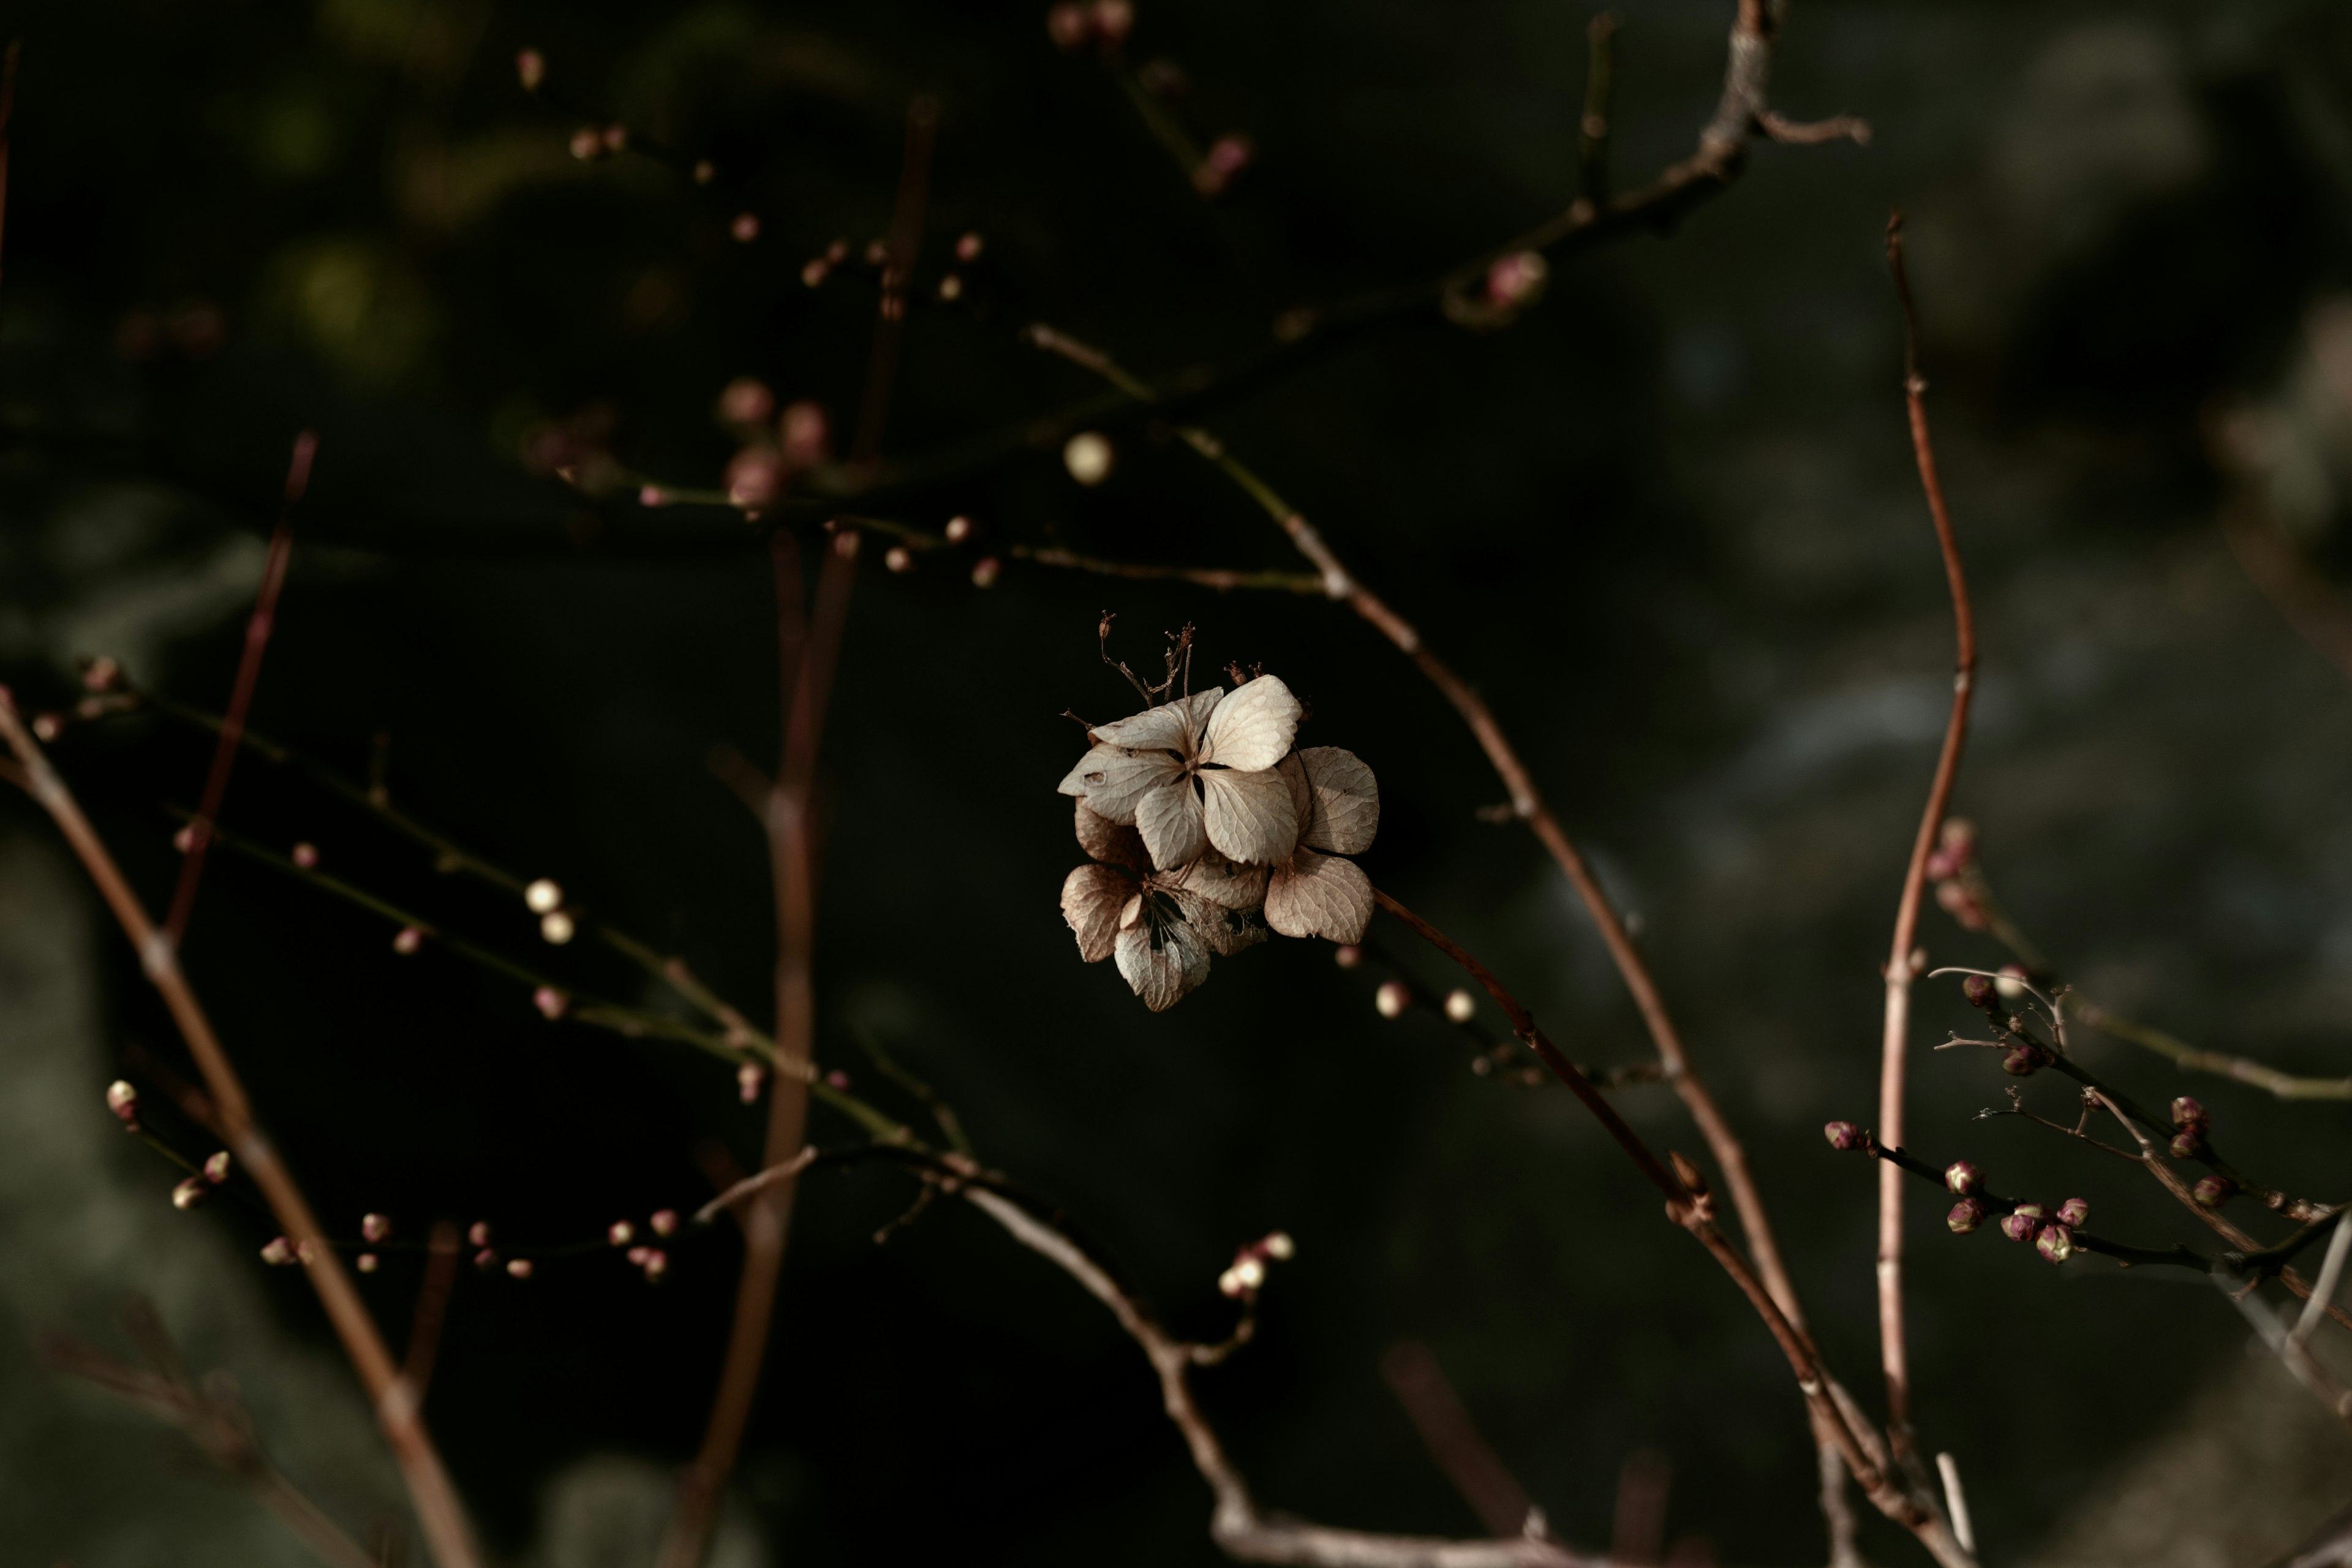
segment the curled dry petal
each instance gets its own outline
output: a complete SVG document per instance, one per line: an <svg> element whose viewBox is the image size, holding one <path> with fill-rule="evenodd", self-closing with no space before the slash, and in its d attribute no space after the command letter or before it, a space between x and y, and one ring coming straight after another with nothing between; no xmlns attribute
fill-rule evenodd
<svg viewBox="0 0 2352 1568"><path fill-rule="evenodd" d="M1123 907L1135 890L1132 880L1109 866L1087 865L1074 869L1066 879L1061 895L1062 912L1076 936L1083 962L1095 963L1111 954L1119 926Z"/></svg>
<svg viewBox="0 0 2352 1568"><path fill-rule="evenodd" d="M1338 854L1359 854L1370 847L1377 831L1379 817L1378 784L1371 770L1351 752L1338 747L1306 748L1283 761L1282 770L1290 779L1291 792L1299 812L1299 842L1312 848Z"/></svg>
<svg viewBox="0 0 2352 1568"><path fill-rule="evenodd" d="M1352 861L1328 857L1302 847L1286 865L1276 868L1270 878L1265 909L1265 922L1279 933L1294 937L1322 936L1339 943L1353 943L1361 940L1374 906L1370 879Z"/></svg>
<svg viewBox="0 0 2352 1568"><path fill-rule="evenodd" d="M1272 769L1290 749L1303 710L1300 703L1278 678L1263 674L1234 689L1209 715L1202 752L1202 759L1244 773Z"/></svg>
<svg viewBox="0 0 2352 1568"><path fill-rule="evenodd" d="M1121 866L1139 873L1150 870L1149 858L1139 832L1130 826L1117 824L1098 814L1082 798L1076 803L1076 834L1078 844L1090 858L1108 865Z"/></svg>
<svg viewBox="0 0 2352 1568"><path fill-rule="evenodd" d="M1184 921L1158 918L1155 913L1118 932L1115 955L1118 971L1151 1012L1165 1011L1207 978L1212 960L1204 938Z"/></svg>
<svg viewBox="0 0 2352 1568"><path fill-rule="evenodd" d="M1137 800L1133 818L1154 864L1166 869L1183 866L1199 858L1208 845L1202 804L1191 781L1180 775L1165 787L1153 788Z"/></svg>
<svg viewBox="0 0 2352 1568"><path fill-rule="evenodd" d="M1135 823L1138 803L1154 790L1181 780L1181 763L1160 751L1133 752L1111 745L1096 745L1061 782L1058 792L1083 798L1097 815L1117 825Z"/></svg>
<svg viewBox="0 0 2352 1568"><path fill-rule="evenodd" d="M1210 721L1223 694L1222 689L1213 689L1165 703L1123 720L1092 727L1091 733L1098 743L1133 750L1171 751L1190 758L1199 747L1204 725Z"/></svg>
<svg viewBox="0 0 2352 1568"><path fill-rule="evenodd" d="M1160 885L1170 886L1226 910L1255 910L1263 904L1269 873L1266 867L1238 865L1212 849L1192 864L1159 877Z"/></svg>
<svg viewBox="0 0 2352 1568"><path fill-rule="evenodd" d="M1208 842L1234 861L1268 864L1286 858L1297 842L1298 823L1290 790L1279 773L1270 770L1254 772L1212 769L1199 775L1205 800L1205 826ZM1179 863L1158 856L1162 866Z"/></svg>

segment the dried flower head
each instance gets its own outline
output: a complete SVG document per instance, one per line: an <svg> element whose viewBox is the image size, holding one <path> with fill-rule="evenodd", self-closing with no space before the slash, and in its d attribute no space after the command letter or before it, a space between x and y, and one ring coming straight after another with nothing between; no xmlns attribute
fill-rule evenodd
<svg viewBox="0 0 2352 1568"><path fill-rule="evenodd" d="M1172 868L1189 865L1211 847L1234 862L1268 866L1289 858L1299 838L1299 811L1292 785L1275 769L1289 751L1303 709L1280 679L1261 675L1227 694L1218 687L1156 705L1127 719L1090 728L1093 748L1058 785L1061 793L1078 796L1109 823L1137 826L1156 867Z"/></svg>
<svg viewBox="0 0 2352 1568"><path fill-rule="evenodd" d="M1211 849L1172 871L1156 869L1137 828L1107 821L1081 799L1075 809L1077 841L1093 861L1070 872L1062 889L1062 910L1087 963L1115 957L1120 973L1151 1011L1163 1011L1207 979L1213 955L1231 956L1265 939L1267 931L1256 912L1265 895L1265 869L1234 865Z"/></svg>

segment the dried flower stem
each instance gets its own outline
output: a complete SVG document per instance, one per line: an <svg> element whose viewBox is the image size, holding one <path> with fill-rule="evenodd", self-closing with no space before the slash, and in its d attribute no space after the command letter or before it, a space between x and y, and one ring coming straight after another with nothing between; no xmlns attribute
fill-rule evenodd
<svg viewBox="0 0 2352 1568"><path fill-rule="evenodd" d="M1945 817L1966 740L1977 658L1972 608L1954 531L1938 477L1925 403L1927 383L1919 366L1916 321L1901 243L1900 214L1891 217L1886 233L1886 253L1902 310L1905 335L1904 389L1914 456L1946 571L1955 621L1957 647L1952 701L1942 745L1903 882L1885 975L1879 1124L1882 1136L1895 1145L1903 1142L1911 986L1920 966L1916 948L1916 922L1927 867ZM1902 1277L1904 1188L1898 1173L1890 1167L1880 1172L1876 1271L1882 1366L1887 1392L1889 1436L1899 1460L1915 1464Z"/></svg>
<svg viewBox="0 0 2352 1568"><path fill-rule="evenodd" d="M0 733L26 775L29 792L58 825L141 958L142 969L167 1005L203 1075L229 1151L266 1196L274 1214L304 1258L305 1270L366 1390L407 1487L438 1568L471 1568L478 1559L463 1508L417 1408L413 1392L394 1365L380 1333L298 1186L254 1116L244 1087L178 963L173 947L154 924L75 800L7 700L0 700Z"/></svg>

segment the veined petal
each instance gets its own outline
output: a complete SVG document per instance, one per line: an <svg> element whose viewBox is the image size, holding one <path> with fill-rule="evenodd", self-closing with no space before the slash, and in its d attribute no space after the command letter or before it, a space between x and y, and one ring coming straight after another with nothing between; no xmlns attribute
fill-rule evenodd
<svg viewBox="0 0 2352 1568"><path fill-rule="evenodd" d="M1351 943L1361 940L1374 906L1370 879L1352 861L1327 857L1302 847L1286 865L1276 868L1270 878L1265 911L1265 921L1276 931L1292 937L1321 936L1336 942Z"/></svg>
<svg viewBox="0 0 2352 1568"><path fill-rule="evenodd" d="M1289 787L1279 773L1271 770L1252 773L1213 768L1199 774L1205 796L1206 840L1234 862L1268 864L1286 858L1297 838L1297 819Z"/></svg>
<svg viewBox="0 0 2352 1568"><path fill-rule="evenodd" d="M1083 797L1076 803L1076 837L1080 847L1093 860L1142 873L1151 869L1148 854L1138 831L1133 826L1117 824L1098 814Z"/></svg>
<svg viewBox="0 0 2352 1568"><path fill-rule="evenodd" d="M1255 909L1263 903L1268 873L1266 867L1238 865L1213 849L1208 849L1194 862L1158 877L1159 884L1195 896L1221 908L1235 910Z"/></svg>
<svg viewBox="0 0 2352 1568"><path fill-rule="evenodd" d="M1097 742L1131 749L1170 750L1190 758L1197 751L1204 721L1209 721L1223 694L1222 688L1212 688L1186 698L1178 699L1122 720L1091 728Z"/></svg>
<svg viewBox="0 0 2352 1568"><path fill-rule="evenodd" d="M1268 939L1269 931L1255 909L1224 908L1200 897L1180 892L1175 896L1188 923L1198 931L1213 952L1219 956L1231 956Z"/></svg>
<svg viewBox="0 0 2352 1568"><path fill-rule="evenodd" d="M1179 775L1140 795L1135 806L1135 822L1154 865L1165 869L1185 866L1201 855L1208 841L1204 836L1202 805L1191 781Z"/></svg>
<svg viewBox="0 0 2352 1568"><path fill-rule="evenodd" d="M1300 817L1299 843L1317 849L1341 854L1359 854L1371 847L1380 820L1378 785L1371 770L1351 752L1338 747L1305 748L1295 754L1311 797L1310 809Z"/></svg>
<svg viewBox="0 0 2352 1568"><path fill-rule="evenodd" d="M1253 772L1271 769L1289 751L1304 708L1278 678L1264 674L1237 688L1209 715L1202 758L1238 771Z"/></svg>
<svg viewBox="0 0 2352 1568"><path fill-rule="evenodd" d="M1181 764L1162 752L1132 752L1115 746L1098 745L1089 752L1059 784L1060 793L1082 797L1098 816L1123 826L1135 822L1137 802L1144 794L1179 776Z"/></svg>
<svg viewBox="0 0 2352 1568"><path fill-rule="evenodd" d="M1134 891L1134 882L1111 867L1087 864L1073 870L1066 879L1060 899L1065 918L1076 935L1083 962L1093 963L1111 955L1118 932L1122 906Z"/></svg>
<svg viewBox="0 0 2352 1568"><path fill-rule="evenodd" d="M1165 1011L1207 978L1212 960L1203 938L1183 921L1153 919L1141 921L1118 934L1115 954L1118 971L1151 1012Z"/></svg>

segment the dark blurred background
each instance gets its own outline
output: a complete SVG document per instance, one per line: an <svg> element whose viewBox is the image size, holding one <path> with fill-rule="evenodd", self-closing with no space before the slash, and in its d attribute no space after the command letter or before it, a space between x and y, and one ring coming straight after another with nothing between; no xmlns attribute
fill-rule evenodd
<svg viewBox="0 0 2352 1568"><path fill-rule="evenodd" d="M910 99L941 109L887 461L914 461L1061 409L1099 388L1018 330L1034 319L1150 374L1259 347L1283 310L1428 276L1563 206L1573 193L1588 12L1526 2L1144 5L1126 60L1200 140L1245 135L1254 156L1205 201L1146 129L1110 70L1047 37L1043 5L469 1L26 4L0 287L0 670L29 709L69 707L89 655L188 703L225 702L295 432L321 444L253 722L358 776L380 745L394 802L647 938L764 1018L772 926L755 822L705 759L720 742L772 756L774 611L761 538L721 509L640 509L637 479L713 487L734 450L713 401L739 375L855 421L876 291L854 266L811 289L803 263L845 239L855 256L889 223ZM1504 330L1471 331L1429 312L1318 357L1202 413L1489 697L1641 937L1696 1057L1744 1136L1832 1362L1875 1405L1872 1180L1817 1131L1874 1102L1881 960L1949 687L1950 625L1899 390L1900 335L1880 234L1909 215L1943 467L1977 589L1985 664L1958 805L2006 900L2085 992L2201 1043L2343 1073L2352 1009L2352 13L2328 5L1805 4L1790 16L1774 76L1785 113L1864 116L1869 147L1759 148L1745 178L1669 236L1637 236L1554 268L1546 296ZM1379 1017L1323 944L1276 942L1161 1016L1076 959L1055 890L1076 859L1063 710L1121 710L1094 632L1119 611L1115 652L1146 662L1188 620L1211 664L1264 662L1313 709L1302 743L1346 745L1378 772L1374 877L1482 953L1588 1061L1640 1058L1640 1026L1564 882L1531 839L1479 819L1503 792L1450 712L1388 645L1320 600L1105 581L1009 561L993 587L971 566L992 544L1287 571L1297 564L1248 500L1131 418L1108 480L1082 487L1056 441L900 488L871 510L929 530L965 513L982 542L888 574L870 540L852 608L825 765L819 1058L904 1107L853 1039L863 1029L936 1083L985 1157L1065 1203L1179 1328L1213 1336L1230 1321L1213 1289L1233 1247L1277 1226L1299 1256L1276 1272L1258 1342L1200 1384L1262 1500L1318 1520L1468 1534L1474 1524L1381 1381L1384 1348L1428 1342L1500 1454L1568 1539L1605 1544L1621 1466L1671 1460L1670 1535L1723 1562L1822 1556L1801 1405L1770 1341L1558 1089L1470 1073L1459 1033L1429 1011ZM91 1565L299 1562L290 1541L139 1417L36 1364L37 1330L119 1345L113 1304L154 1296L197 1365L234 1372L289 1473L357 1531L401 1499L308 1290L254 1259L267 1233L229 1207L174 1215L172 1171L118 1135L99 1098L142 1052L181 1047L44 821L0 800L0 1531L6 1557ZM903 1176L822 1173L805 1184L784 1304L718 1562L1211 1563L1206 1500L1139 1354L1065 1278L950 1205L877 1247ZM262 1112L320 1208L566 1240L709 1191L698 1147L756 1162L761 1113L722 1066L682 1049L547 1022L521 990L446 954L396 958L386 922L224 855L208 870L186 950ZM1967 1475L1990 1558L2252 1565L2352 1498L2352 1445L2251 1359L2242 1321L2210 1290L1958 1239L1916 1206L1912 1329L1924 1439ZM497 1553L551 1566L644 1561L711 1393L735 1272L732 1242L687 1247L659 1289L614 1258L460 1282L427 1413ZM226 825L277 849L306 840L328 868L583 986L669 1005L283 769L247 765ZM1967 1009L1923 988L1912 1140L2153 1243L2199 1233L2147 1184L2016 1121L1973 1122L2007 1081L1983 1053L1927 1054ZM1688 152L1720 83L1729 5L1638 0L1621 8L1616 169L1629 185ZM173 874L169 805L193 805L204 738L145 716L70 725L55 752L152 900ZM2295 1189L2341 1190L2347 1110L2279 1105L2102 1040L2091 1058L2152 1099L2192 1088L2260 1173ZM576 160L574 132L618 120L716 178L632 153ZM1643 1132L1700 1152L1662 1087L1618 1094ZM406 1259L367 1284L396 1343L417 1274ZM1931 911L1937 962L2005 956ZM627 477L601 495L567 488L551 455ZM1388 927L1374 934L1423 984L1453 982ZM518 49L548 62L538 96L518 85Z"/></svg>

